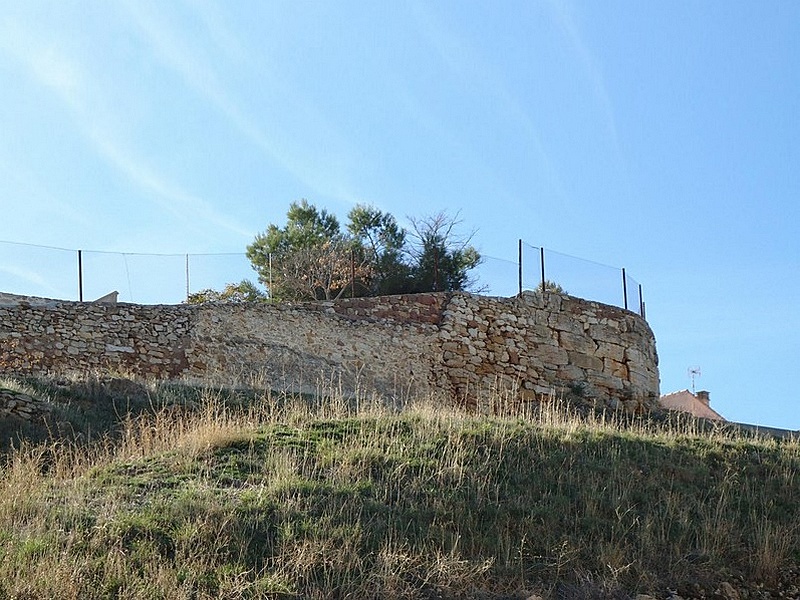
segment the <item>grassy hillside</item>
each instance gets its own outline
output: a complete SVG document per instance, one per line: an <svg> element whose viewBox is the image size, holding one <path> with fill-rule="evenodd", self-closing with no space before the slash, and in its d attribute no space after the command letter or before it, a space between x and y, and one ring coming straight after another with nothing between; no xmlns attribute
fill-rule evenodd
<svg viewBox="0 0 800 600"><path fill-rule="evenodd" d="M767 597L767 591L800 598L800 442L749 437L676 418L634 421L599 415L574 415L556 401L524 416L480 417L417 403L398 409L372 402L276 397L267 392L122 385L99 385L27 382L27 390L55 405L50 440L6 451L0 485L0 598L529 598L628 598L647 593L655 597ZM90 429L82 412L106 400L105 432ZM122 406L134 407L139 416L125 418ZM91 402L81 401L81 393L92 393Z"/></svg>

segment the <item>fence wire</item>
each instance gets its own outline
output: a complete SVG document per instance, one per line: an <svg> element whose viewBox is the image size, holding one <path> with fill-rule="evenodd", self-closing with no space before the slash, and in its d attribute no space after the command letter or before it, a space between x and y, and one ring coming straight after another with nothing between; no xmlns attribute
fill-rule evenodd
<svg viewBox="0 0 800 600"><path fill-rule="evenodd" d="M517 261L482 255L482 261L476 269L475 277L476 283L475 287L476 291L487 295L505 297L515 296L518 292L518 265Z"/></svg>
<svg viewBox="0 0 800 600"><path fill-rule="evenodd" d="M70 249L5 242L0 242L0 292L29 296L37 296L59 299L92 301L112 292L119 292L119 301L146 304L173 304L185 301L189 294L206 289L223 289L225 285L247 279L255 281L257 277L245 253L177 254L129 253Z"/></svg>
<svg viewBox="0 0 800 600"><path fill-rule="evenodd" d="M194 293L202 290L211 289L220 290L229 283L236 283L247 280L257 283L258 277L245 253L223 253L219 254L188 254L188 285L189 293Z"/></svg>
<svg viewBox="0 0 800 600"><path fill-rule="evenodd" d="M575 296L617 306L623 306L623 293L622 274L621 270L591 261L550 250L545 250L545 273L547 278L562 287L565 293Z"/></svg>
<svg viewBox="0 0 800 600"><path fill-rule="evenodd" d="M178 255L155 255L127 253L115 253L82 251L84 299L92 300L114 291L118 291L120 301L144 304L171 303L178 303L186 299L184 279L185 257Z"/></svg>
<svg viewBox="0 0 800 600"><path fill-rule="evenodd" d="M642 317L646 317L645 303L643 295L643 286L626 272L625 273L625 279L626 283L625 290L627 304L626 308L641 315Z"/></svg>
<svg viewBox="0 0 800 600"><path fill-rule="evenodd" d="M628 309L644 316L644 307L641 297L642 292L640 284L627 274L626 270L536 246L520 241L523 278L522 290L540 290L544 284L545 288L558 289L567 294L578 297Z"/></svg>
<svg viewBox="0 0 800 600"><path fill-rule="evenodd" d="M92 301L116 290L120 301L144 304L173 304L185 301L190 294L208 289L221 290L228 284L247 279L256 283L258 277L245 253L200 253L178 254L129 253L70 249L0 241L0 291L20 295ZM484 255L480 264L470 275L474 283L471 289L488 295L510 297L522 291L539 289L543 281L558 287L570 295L626 308L644 316L644 307L641 285L624 270L519 241L516 250L508 259Z"/></svg>
<svg viewBox="0 0 800 600"><path fill-rule="evenodd" d="M67 249L9 242L0 242L0 291L20 295L67 299L77 299L78 289L77 273L78 268L76 251Z"/></svg>
<svg viewBox="0 0 800 600"><path fill-rule="evenodd" d="M522 282L519 291L538 289L542 281L541 268L541 248L520 241L520 250L519 254L522 265Z"/></svg>

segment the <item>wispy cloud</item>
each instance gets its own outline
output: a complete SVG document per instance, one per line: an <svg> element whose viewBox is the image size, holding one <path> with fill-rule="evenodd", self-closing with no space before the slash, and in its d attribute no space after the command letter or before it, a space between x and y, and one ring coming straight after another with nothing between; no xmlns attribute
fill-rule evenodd
<svg viewBox="0 0 800 600"><path fill-rule="evenodd" d="M183 218L199 219L248 238L252 232L218 211L207 201L186 191L163 175L129 149L114 133L117 123L124 122L122 115L116 113L87 69L77 60L71 57L52 39L47 40L26 27L23 23L6 18L0 24L0 49L15 58L27 71L32 79L51 91L69 110L77 127L106 161L124 175L135 185L148 192L161 207Z"/></svg>
<svg viewBox="0 0 800 600"><path fill-rule="evenodd" d="M570 4L559 0L549 0L549 5L555 21L560 28L583 69L584 74L590 85L593 96L600 106L600 111L603 116L605 132L608 137L619 167L624 177L624 184L630 193L630 178L628 174L628 166L621 148L613 103L601 67L585 42Z"/></svg>
<svg viewBox="0 0 800 600"><path fill-rule="evenodd" d="M48 296L53 296L64 295L64 290L60 290L51 285L51 281L42 273L21 267L9 266L0 266L0 273L4 273L26 284L24 287L16 289L33 290L35 291L26 293L44 294ZM2 288L7 291L15 288L15 286L4 283Z"/></svg>
<svg viewBox="0 0 800 600"><path fill-rule="evenodd" d="M218 212L210 203L199 197L187 192L179 186L158 174L148 165L123 150L117 143L98 128L92 127L88 134L103 157L118 170L124 174L139 187L152 193L157 197L167 201L161 204L173 214L185 220L199 217L208 222L244 237L251 237L252 231L242 226L232 219Z"/></svg>
<svg viewBox="0 0 800 600"><path fill-rule="evenodd" d="M66 59L53 40L38 36L29 30L20 22L4 16L0 21L0 49L28 68L32 77L53 92L71 108L75 109L86 104L84 92L86 85L85 77L77 65Z"/></svg>
<svg viewBox="0 0 800 600"><path fill-rule="evenodd" d="M549 5L555 21L564 34L584 71L585 75L590 83L593 94L600 105L605 118L605 127L615 146L619 147L616 123L612 102L600 67L584 41L570 5L565 2L557 0L550 0Z"/></svg>
<svg viewBox="0 0 800 600"><path fill-rule="evenodd" d="M271 161L315 193L335 197L348 202L357 202L357 194L353 193L348 180L348 157L353 155L344 140L318 110L303 101L300 94L264 65L259 63L257 76L254 70L251 75L267 82L275 95L293 99L291 104L296 112L302 114L303 120L318 137L324 138L337 160L309 160L313 150L309 147L295 148L280 139L274 130L269 132L254 118L246 112L226 88L210 60L202 60L200 50L189 43L178 27L171 25L165 15L141 2L129 1L124 4L133 22L159 62L174 72L191 88L220 112L240 134L264 153ZM246 51L224 25L224 20L214 5L198 0L189 3L198 13L206 28L215 47L230 60L246 69L253 69L253 62Z"/></svg>
<svg viewBox="0 0 800 600"><path fill-rule="evenodd" d="M30 219L31 215L36 215L34 219L41 219L41 223L55 218L61 227L66 224L83 227L91 225L92 219L84 212L76 210L74 206L53 194L43 182L39 171L33 169L10 152L5 152L0 147L0 179L4 183L5 198L9 203L20 204L24 203L28 209L25 214L4 214L3 227L4 235L9 235L23 219ZM44 226L39 226L39 232L43 233Z"/></svg>
<svg viewBox="0 0 800 600"><path fill-rule="evenodd" d="M548 177L553 188L563 202L567 202L567 195L560 177L545 147L539 130L534 120L516 97L510 92L507 84L498 74L498 69L492 67L478 51L437 16L430 4L422 2L414 2L411 6L420 30L428 42L433 47L442 63L453 73L463 81L465 89L475 90L492 99L498 113L505 115L528 140L533 148L537 160Z"/></svg>
<svg viewBox="0 0 800 600"><path fill-rule="evenodd" d="M213 1L205 0L183 0L194 12L202 22L212 41L215 48L234 63L241 63L248 62L248 53L240 42L237 35L228 27L225 13Z"/></svg>

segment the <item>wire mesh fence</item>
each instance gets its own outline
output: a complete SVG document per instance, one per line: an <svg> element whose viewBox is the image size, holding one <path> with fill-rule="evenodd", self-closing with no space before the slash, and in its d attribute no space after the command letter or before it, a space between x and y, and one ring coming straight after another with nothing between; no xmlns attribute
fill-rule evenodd
<svg viewBox="0 0 800 600"><path fill-rule="evenodd" d="M519 270L520 275L518 283L518 293L527 290L534 290L539 289L545 279L542 275L541 261L543 249L539 247L528 244L520 240L519 244L518 261L521 266Z"/></svg>
<svg viewBox="0 0 800 600"><path fill-rule="evenodd" d="M81 251L83 299L90 300L98 298L114 291L119 292L120 300L144 304L176 303L186 299L185 287L182 283L185 258L179 255L157 255L137 253L121 253Z"/></svg>
<svg viewBox="0 0 800 600"><path fill-rule="evenodd" d="M92 301L112 292L118 292L120 301L144 304L173 304L186 301L189 295L207 289L222 290L226 285L244 280L257 281L258 276L245 253L202 253L172 254L130 253L68 249L0 241L0 292L30 296ZM488 295L510 297L527 290L547 289L625 308L644 315L643 287L622 269L529 244L519 239L516 252L506 259L484 255L480 264L470 275L472 289ZM344 289L343 296L348 297L351 293Z"/></svg>
<svg viewBox="0 0 800 600"><path fill-rule="evenodd" d="M587 298L608 304L621 305L623 298L620 268L618 269L551 250L545 250L545 275L546 279L563 288L563 292L574 296Z"/></svg>
<svg viewBox="0 0 800 600"><path fill-rule="evenodd" d="M229 283L235 283L246 279L257 283L257 274L245 253L221 253L217 254L188 254L187 271L188 275L187 280L186 295L206 289L219 289Z"/></svg>
<svg viewBox="0 0 800 600"><path fill-rule="evenodd" d="M75 250L7 242L0 242L0 292L24 295L68 299L76 298L77 290L77 256Z"/></svg>
<svg viewBox="0 0 800 600"><path fill-rule="evenodd" d="M482 255L482 261L476 269L475 280L476 280L475 289L480 292L488 295L506 297L515 296L518 292L518 261Z"/></svg>
<svg viewBox="0 0 800 600"><path fill-rule="evenodd" d="M519 291L528 290L551 290L606 304L622 307L645 316L641 285L627 274L626 269L614 267L590 260L531 245L519 240L520 271L522 275L519 284Z"/></svg>
<svg viewBox="0 0 800 600"><path fill-rule="evenodd" d="M220 289L229 283L249 279L256 280L256 275L245 253L185 254L130 253L69 249L5 242L0 242L0 292L59 299L92 301L112 292L119 292L119 301L146 304L171 304L183 302L192 293L207 289Z"/></svg>
<svg viewBox="0 0 800 600"><path fill-rule="evenodd" d="M645 303L643 295L643 286L633 278L623 269L625 286L624 291L624 306L646 318Z"/></svg>

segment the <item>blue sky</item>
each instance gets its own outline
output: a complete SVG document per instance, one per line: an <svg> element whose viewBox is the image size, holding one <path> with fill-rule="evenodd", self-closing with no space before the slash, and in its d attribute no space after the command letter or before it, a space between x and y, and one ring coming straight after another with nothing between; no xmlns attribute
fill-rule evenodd
<svg viewBox="0 0 800 600"><path fill-rule="evenodd" d="M61 251L0 243L0 291L76 298L75 249L104 251L83 254L87 297L118 289L124 301L179 302L185 291L185 254L232 254L191 258L192 288L254 276L239 254L270 223L282 224L289 202L304 198L344 218L355 202L369 202L404 219L445 210L459 213L476 246L489 257L479 273L494 294L514 293L518 241L625 269L643 285L649 321L657 337L663 393L690 387L688 367L701 367L697 388L711 390L712 405L728 419L800 429L796 362L800 353L798 203L800 188L800 3L719 1L499 2L216 2L212 0L10 2L0 13L0 241L65 248ZM581 263L567 260L556 278L575 279ZM617 272L597 266L612 281Z"/></svg>

